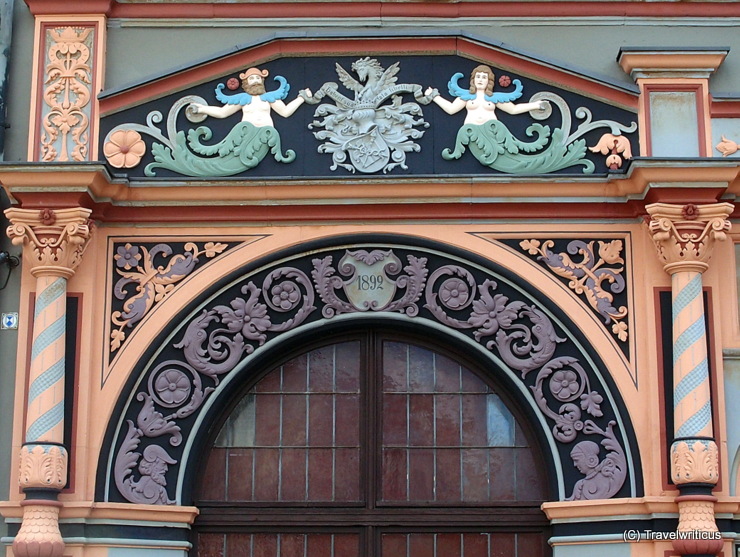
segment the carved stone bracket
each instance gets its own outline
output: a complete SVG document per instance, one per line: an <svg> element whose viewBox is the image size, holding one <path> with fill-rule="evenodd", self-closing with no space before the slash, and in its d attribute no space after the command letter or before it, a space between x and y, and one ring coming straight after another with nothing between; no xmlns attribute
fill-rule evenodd
<svg viewBox="0 0 740 557"><path fill-rule="evenodd" d="M20 455L20 471L19 482L22 489L46 488L53 488L57 490L63 489L67 481L67 471L68 455L66 450L63 446L52 444L27 444L22 447Z"/></svg>
<svg viewBox="0 0 740 557"><path fill-rule="evenodd" d="M4 211L11 224L6 231L14 245L23 245L30 249L24 249L24 257L33 276L50 276L70 278L81 261L90 237L91 225L89 218L91 210L82 208L34 210L11 208Z"/></svg>
<svg viewBox="0 0 740 557"><path fill-rule="evenodd" d="M179 501L172 480L182 477L183 448L194 433L189 426L211 396L219 396L225 378L242 367L243 360L281 334L351 314L385 314L396 319L427 321L435 327L448 328L478 344L507 370L511 381L520 381L532 411L541 415L541 422L560 460L572 460L561 493L572 500L614 497L622 492L633 466L618 411L605 383L564 330L551 319L550 314L498 275L453 258L420 250L379 248L312 252L261 270L226 288L186 321L157 359L148 365L117 428L110 462L111 489L105 498L147 504L172 504Z"/></svg>
<svg viewBox="0 0 740 557"><path fill-rule="evenodd" d="M715 241L724 240L731 226L728 218L734 209L731 203L722 203L703 205L678 205L657 203L645 207L651 218L649 228L665 270L669 274L684 271L690 271L702 273L708 268L708 262L711 256Z"/></svg>

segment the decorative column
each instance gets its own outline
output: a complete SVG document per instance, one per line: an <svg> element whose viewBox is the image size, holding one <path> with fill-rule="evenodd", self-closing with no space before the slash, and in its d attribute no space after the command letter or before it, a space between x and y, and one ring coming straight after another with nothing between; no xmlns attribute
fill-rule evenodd
<svg viewBox="0 0 740 557"><path fill-rule="evenodd" d="M10 222L7 233L14 244L24 246L24 261L36 279L36 294L29 382L27 398L25 439L20 454L20 486L27 497L21 504L24 508L22 524L13 544L14 554L19 557L61 557L64 547L58 524L58 517L61 504L56 498L67 482L68 454L64 444L65 329L67 280L72 277L86 247L90 232L88 221L90 210L81 208L57 210L31 210L10 208L5 213Z"/></svg>
<svg viewBox="0 0 740 557"><path fill-rule="evenodd" d="M723 543L718 533L714 515L715 498L711 493L718 480L718 454L713 432L706 332L702 283L702 275L707 269L715 241L724 240L730 228L728 217L735 207L728 203L704 205L677 205L657 203L645 207L651 218L649 228L666 272L671 275L672 283L674 437L670 457L672 479L681 493L676 499L679 509L678 531L686 533L685 538L673 541L674 549L681 555L714 556L722 549Z"/></svg>

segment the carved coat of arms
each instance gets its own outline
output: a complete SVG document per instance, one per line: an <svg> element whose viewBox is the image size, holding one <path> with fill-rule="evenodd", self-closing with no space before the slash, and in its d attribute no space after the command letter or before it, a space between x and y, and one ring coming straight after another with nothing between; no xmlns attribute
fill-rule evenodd
<svg viewBox="0 0 740 557"><path fill-rule="evenodd" d="M351 68L360 79L356 79L337 63L336 70L341 83L354 94L353 100L340 93L336 82L327 82L311 97L304 97L307 103L316 104L326 96L335 101L335 105L325 103L318 106L314 115L316 119L309 127L317 139L325 141L318 148L319 152L332 154L332 170L342 167L351 172L373 173L382 170L385 174L398 166L406 170L406 153L420 151L420 145L413 140L420 139L425 132L418 127L428 128L429 124L423 118L422 110L418 103L428 104L431 99L423 95L421 86L417 84L397 84L397 75L400 70L398 61L385 70L377 60L366 57L353 62ZM413 94L416 102L403 102L403 93Z"/></svg>

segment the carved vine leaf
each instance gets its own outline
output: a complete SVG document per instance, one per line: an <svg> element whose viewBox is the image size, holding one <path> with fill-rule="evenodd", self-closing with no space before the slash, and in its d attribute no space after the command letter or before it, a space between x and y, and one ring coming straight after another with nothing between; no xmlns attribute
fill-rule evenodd
<svg viewBox="0 0 740 557"><path fill-rule="evenodd" d="M578 295L583 297L594 311L601 316L605 324L611 324L611 332L622 342L628 341L628 326L625 320L628 314L627 306L614 307L614 295L623 292L626 284L624 277L624 259L622 258L623 244L622 240L598 241L598 249L595 250L596 241L585 242L578 240L571 241L567 247L567 252L556 253L551 250L556 244L551 240L541 242L535 239L520 241L520 247L531 255L538 255L537 260L542 262L557 275L567 280L568 287ZM580 261L575 261L571 256L580 256Z"/></svg>
<svg viewBox="0 0 740 557"><path fill-rule="evenodd" d="M188 242L184 247L184 253L173 255L173 248L166 244L157 244L149 250L143 246L134 246L129 243L117 246L114 258L117 273L120 277L114 288L114 296L119 300L123 300L122 311L114 311L110 316L115 327L110 334L110 353L117 351L126 340L126 330L131 330L150 312L154 305L160 302L176 289L176 284L192 273L200 261L199 257L204 255L210 259L224 252L229 246L223 243L206 242L200 250L194 242ZM156 262L164 260L161 265Z"/></svg>

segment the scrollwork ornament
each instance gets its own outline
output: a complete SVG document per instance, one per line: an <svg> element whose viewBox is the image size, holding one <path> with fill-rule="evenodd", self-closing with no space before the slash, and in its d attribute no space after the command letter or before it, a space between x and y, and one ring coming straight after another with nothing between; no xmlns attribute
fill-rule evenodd
<svg viewBox="0 0 740 557"><path fill-rule="evenodd" d="M95 37L94 27L62 27L48 30L46 36L50 45L47 55L48 61L45 71L43 99L48 108L44 112L42 120L43 131L40 138L41 160L45 162L58 161L85 161L88 157L92 71L90 63L92 48Z"/></svg>
<svg viewBox="0 0 740 557"><path fill-rule="evenodd" d="M622 240L600 241L596 250L596 241L585 242L580 240L574 240L568 243L566 252L554 253L552 249L556 243L551 240L541 242L535 239L521 241L519 245L531 255L538 255L537 259L542 262L557 275L567 280L568 287L578 295L583 296L592 309L600 315L606 324L612 324L611 331L622 343L628 340L627 324L624 320L628 314L627 306L614 307L614 295L623 292L626 284L623 276L624 268L624 259L620 256L624 246ZM579 255L582 261L574 261L572 255Z"/></svg>
<svg viewBox="0 0 740 557"><path fill-rule="evenodd" d="M370 251L358 250L352 252L347 250L339 263L339 276L332 264L332 256L312 260L313 266L312 277L318 293L325 305L321 312L324 317L329 318L340 314L361 311L379 311L402 312L411 317L418 315L417 303L422 294L428 271L425 258L416 258L410 254L407 258L408 264L402 269L406 274L401 274L402 261L391 251L376 250ZM403 290L403 295L397 299L396 295L399 289ZM341 291L345 296L338 296L337 291Z"/></svg>
<svg viewBox="0 0 740 557"><path fill-rule="evenodd" d="M611 420L603 430L594 420L607 422L613 411L594 381L598 381L576 356L556 355L559 346L568 340L559 336L554 322L545 311L521 299L509 299L511 291L489 278L478 278L477 270L449 260L430 271L427 258L405 253L404 260L390 249L360 249L307 254L295 266L283 265L261 271L255 277L221 293L217 301L192 317L181 336L172 345L180 354L152 365L133 399L137 401L129 410L112 458L116 486L121 497L130 502L148 504L172 504L167 475L169 468L178 464L189 428L179 421L194 415L217 388L226 386L225 378L248 356L284 332L292 331L309 320L313 328L322 317L327 320L344 313L394 312L435 322L460 331L491 351L507 368L519 374L548 425L561 452L570 448L574 464L586 476L574 486L570 500L613 496L620 491L627 476L626 459ZM144 253L124 247L117 260L122 268L140 266ZM424 299L423 312L420 316L419 300ZM311 268L310 276L300 268ZM615 254L603 252L603 259Z"/></svg>
<svg viewBox="0 0 740 557"><path fill-rule="evenodd" d="M121 310L112 312L111 321L117 328L112 330L110 336L110 348L111 354L119 349L127 337L126 330L132 330L154 307L174 290L176 285L192 273L203 256L210 259L224 252L229 245L215 242L206 242L201 249L194 241L185 244L183 253L172 255L174 251L169 244L158 244L149 249L144 246L136 246L129 243L117 246L114 258L117 273L120 277L114 288L114 297L124 301Z"/></svg>

